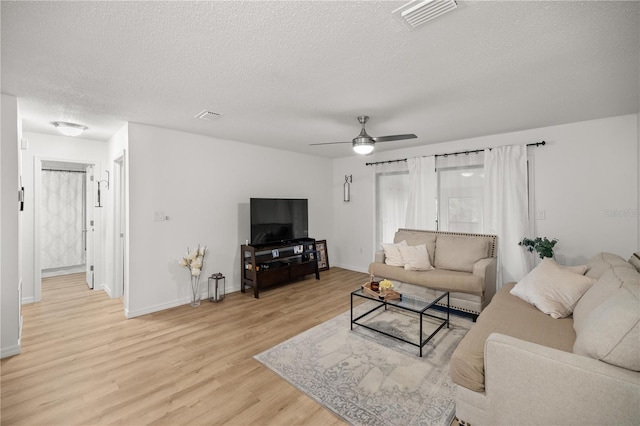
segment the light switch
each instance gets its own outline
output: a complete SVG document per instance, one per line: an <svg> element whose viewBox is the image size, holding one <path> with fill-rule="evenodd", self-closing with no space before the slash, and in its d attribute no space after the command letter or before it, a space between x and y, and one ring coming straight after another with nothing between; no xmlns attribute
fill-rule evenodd
<svg viewBox="0 0 640 426"><path fill-rule="evenodd" d="M166 219L166 215L165 217L164 211L158 211L154 212L154 221L165 221Z"/></svg>
<svg viewBox="0 0 640 426"><path fill-rule="evenodd" d="M546 218L546 211L542 209L541 210L537 210L536 217L537 220L545 220Z"/></svg>

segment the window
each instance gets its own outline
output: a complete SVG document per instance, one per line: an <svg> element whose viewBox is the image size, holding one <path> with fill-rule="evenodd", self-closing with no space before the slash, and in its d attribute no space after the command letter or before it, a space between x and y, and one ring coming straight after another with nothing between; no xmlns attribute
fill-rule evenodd
<svg viewBox="0 0 640 426"><path fill-rule="evenodd" d="M437 172L438 178L438 230L460 232L481 233L483 229L483 195L484 175L482 166L462 166L464 167L439 168Z"/></svg>
<svg viewBox="0 0 640 426"><path fill-rule="evenodd" d="M444 231L476 233L484 233L483 217L484 213L484 152L475 153L443 156L436 157L437 181L437 197L436 201L437 221L437 230ZM376 171L376 248L380 248L380 242L392 242L397 229L405 227L406 208L409 197L409 172L405 162L391 164L378 164ZM534 191L533 159L531 154L528 159L528 168L530 217L534 207L533 199ZM532 227L535 222L530 221Z"/></svg>
<svg viewBox="0 0 640 426"><path fill-rule="evenodd" d="M483 163L483 153L480 154L438 157L436 162L437 172L437 196L434 207L437 212L437 230L461 232L482 232L483 222L483 186L484 182ZM376 248L380 247L380 242L392 242L396 231L405 226L406 210L409 197L409 184L410 180L407 162L386 164L377 164L376 169Z"/></svg>

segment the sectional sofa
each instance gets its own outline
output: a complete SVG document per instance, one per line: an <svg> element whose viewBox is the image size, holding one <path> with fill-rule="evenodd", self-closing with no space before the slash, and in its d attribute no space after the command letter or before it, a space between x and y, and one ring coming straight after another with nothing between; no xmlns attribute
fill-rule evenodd
<svg viewBox="0 0 640 426"><path fill-rule="evenodd" d="M636 254L628 261L614 254L600 253L592 258L582 270L568 270L550 261L543 262L518 284L510 283L501 288L453 353L450 366L452 379L456 385L456 414L461 424L484 425L536 424L541 425L595 424L640 425L640 266L640 257Z"/></svg>

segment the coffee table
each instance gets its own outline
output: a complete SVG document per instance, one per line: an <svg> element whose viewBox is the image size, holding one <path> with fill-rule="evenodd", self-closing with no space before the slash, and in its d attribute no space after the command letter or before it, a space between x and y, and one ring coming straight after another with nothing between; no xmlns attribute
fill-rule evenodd
<svg viewBox="0 0 640 426"><path fill-rule="evenodd" d="M402 298L397 300L382 300L366 293L361 288L351 292L351 329L353 330L354 324L385 335L415 346L419 347L419 356L422 357L424 345L428 342L445 326L449 329L450 303L449 292L446 292L433 300L429 301L408 295L402 295ZM370 326L359 321L374 312L380 309L388 310L388 306L417 314L419 317L419 339L417 343L402 338L388 333ZM377 302L376 306L354 319L354 297L358 297ZM438 327L428 337L424 338L423 331L423 319L425 316L437 319ZM446 312L446 318L434 315L435 307L436 303L446 298L447 301L446 306L438 307Z"/></svg>

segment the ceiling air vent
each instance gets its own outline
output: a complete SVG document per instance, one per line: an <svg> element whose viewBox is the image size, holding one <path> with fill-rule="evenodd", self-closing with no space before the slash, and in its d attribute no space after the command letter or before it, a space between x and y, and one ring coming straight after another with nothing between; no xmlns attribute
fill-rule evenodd
<svg viewBox="0 0 640 426"><path fill-rule="evenodd" d="M457 8L457 4L455 0L414 0L391 12L398 19L410 30L412 30L433 19L434 19L447 12Z"/></svg>
<svg viewBox="0 0 640 426"><path fill-rule="evenodd" d="M212 112L211 111L203 110L202 112L198 113L195 117L203 120L212 121L221 116L221 114Z"/></svg>

